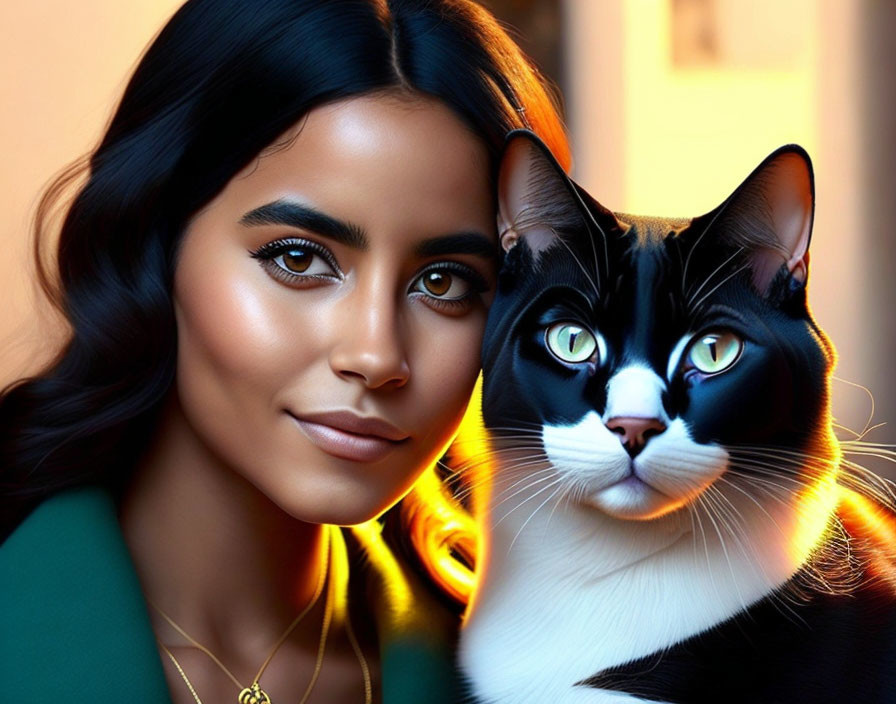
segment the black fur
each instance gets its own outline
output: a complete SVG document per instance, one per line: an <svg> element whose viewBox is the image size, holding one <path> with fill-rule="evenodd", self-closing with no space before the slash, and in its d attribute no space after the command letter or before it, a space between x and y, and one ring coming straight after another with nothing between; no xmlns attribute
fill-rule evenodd
<svg viewBox="0 0 896 704"><path fill-rule="evenodd" d="M891 586L881 582L867 582L849 594L830 594L817 591L810 592L806 601L791 605L784 589L716 627L676 645L665 652L605 671L581 684L628 693L650 700L686 704L792 704L804 702L836 704L854 702L885 704L896 701L896 617Z"/></svg>
<svg viewBox="0 0 896 704"><path fill-rule="evenodd" d="M677 371L670 379L662 403L669 417L684 419L696 443L719 443L734 460L752 458L748 445L830 461L829 381L835 352L808 309L804 278L785 265L788 253L776 238L763 184L779 156L804 158L812 189L811 164L802 148L787 145L769 156L723 205L693 220L645 218L609 212L566 176L535 137L530 138L540 161L530 182L532 204L519 230L539 228L552 234L554 245L532 249L523 236L505 255L483 346L483 419L496 438L502 428L574 424L590 411L605 412L608 381L617 370L637 360L665 379L672 346L689 332L731 330L745 342L739 361L724 373L693 379ZM600 672L579 685L625 692L649 700L678 703L896 702L896 604L891 583L870 578L859 563L851 564L858 586L831 590L798 574L792 583L725 622L652 656ZM591 327L606 339L607 358L595 366L561 364L548 352L544 332L552 323L571 320ZM781 460L779 473L810 482L813 461L790 462ZM766 280L756 274L759 257L780 256L781 267Z"/></svg>

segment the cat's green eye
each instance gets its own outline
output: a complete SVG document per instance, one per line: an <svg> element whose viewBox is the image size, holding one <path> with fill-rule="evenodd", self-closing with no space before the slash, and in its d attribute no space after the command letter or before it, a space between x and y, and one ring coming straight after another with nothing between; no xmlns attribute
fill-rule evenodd
<svg viewBox="0 0 896 704"><path fill-rule="evenodd" d="M706 374L713 374L724 370L731 366L738 358L743 347L743 341L731 332L708 333L699 337L691 344L688 354L688 360L697 370Z"/></svg>
<svg viewBox="0 0 896 704"><path fill-rule="evenodd" d="M600 352L598 340L592 332L576 323L562 322L550 326L546 332L546 342L551 352L563 362L572 363L579 363L588 360L596 351ZM602 355L598 354L598 364Z"/></svg>

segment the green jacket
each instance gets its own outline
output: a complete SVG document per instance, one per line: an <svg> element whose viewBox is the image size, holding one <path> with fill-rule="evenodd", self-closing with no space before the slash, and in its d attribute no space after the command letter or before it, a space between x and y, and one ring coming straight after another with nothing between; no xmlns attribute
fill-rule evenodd
<svg viewBox="0 0 896 704"><path fill-rule="evenodd" d="M0 547L0 680L11 698L33 704L126 702L132 704L172 702L146 604L130 554L122 535L112 495L106 489L88 487L62 492L42 502ZM457 684L451 653L436 650L411 636L384 646L381 656L382 704L450 703L456 700Z"/></svg>

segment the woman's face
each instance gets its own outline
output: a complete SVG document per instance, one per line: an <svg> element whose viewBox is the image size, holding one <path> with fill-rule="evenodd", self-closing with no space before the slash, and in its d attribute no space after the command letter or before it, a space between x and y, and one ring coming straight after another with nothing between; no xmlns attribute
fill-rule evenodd
<svg viewBox="0 0 896 704"><path fill-rule="evenodd" d="M180 251L173 287L178 331L177 392L187 423L216 459L235 470L293 517L315 523L352 524L374 517L402 497L422 470L442 453L460 422L479 369L480 342L495 280L497 238L486 148L445 105L431 98L380 94L342 100L313 109L298 126L298 135L290 145L264 154L230 181L223 191L189 222Z"/></svg>

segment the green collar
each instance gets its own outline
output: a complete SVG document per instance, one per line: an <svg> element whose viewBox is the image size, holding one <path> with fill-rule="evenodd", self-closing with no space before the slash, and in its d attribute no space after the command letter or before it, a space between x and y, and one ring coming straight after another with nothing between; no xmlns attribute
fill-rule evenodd
<svg viewBox="0 0 896 704"><path fill-rule="evenodd" d="M85 487L58 493L40 504L0 547L0 655L0 679L30 702L88 702L120 700L135 704L170 704L171 700L147 608L129 551L122 535L113 498L106 488ZM437 650L420 639L409 636L384 646L381 665L383 704L446 703L456 701L457 683L451 654Z"/></svg>

